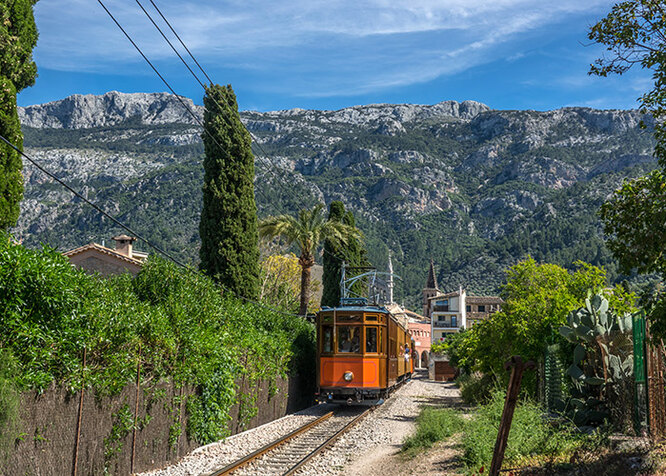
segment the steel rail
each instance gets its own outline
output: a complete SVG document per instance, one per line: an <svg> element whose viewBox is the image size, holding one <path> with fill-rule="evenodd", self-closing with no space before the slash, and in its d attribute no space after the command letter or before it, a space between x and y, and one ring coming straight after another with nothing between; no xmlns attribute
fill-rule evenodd
<svg viewBox="0 0 666 476"><path fill-rule="evenodd" d="M294 466L282 475L284 476L290 476L300 469L312 459L330 446L341 436L353 427L362 419L375 409L375 406L369 408L361 414L355 417L352 421L347 424L314 450L302 459Z"/></svg>
<svg viewBox="0 0 666 476"><path fill-rule="evenodd" d="M234 462L217 471L210 474L210 476L226 476L237 470L266 453L280 446L295 437L330 418L334 413L332 411L302 426L282 437L262 447L241 459Z"/></svg>

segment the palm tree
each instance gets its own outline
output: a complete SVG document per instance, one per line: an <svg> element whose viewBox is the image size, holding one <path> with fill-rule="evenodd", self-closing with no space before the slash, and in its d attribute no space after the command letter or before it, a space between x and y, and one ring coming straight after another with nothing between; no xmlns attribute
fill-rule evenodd
<svg viewBox="0 0 666 476"><path fill-rule="evenodd" d="M318 247L324 240L329 240L335 247L342 247L356 240L361 240L363 234L356 228L337 221L328 221L322 212L325 208L323 204L318 204L311 210L301 210L296 217L288 215L283 215L266 218L259 223L258 228L260 237L274 238L281 237L289 244L296 243L300 249L299 265L302 267L301 278L300 304L299 315L306 316L311 278L311 269L315 262L315 253Z"/></svg>

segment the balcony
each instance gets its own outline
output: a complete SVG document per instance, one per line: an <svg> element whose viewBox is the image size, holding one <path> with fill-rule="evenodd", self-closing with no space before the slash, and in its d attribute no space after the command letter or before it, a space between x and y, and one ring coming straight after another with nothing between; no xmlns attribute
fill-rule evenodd
<svg viewBox="0 0 666 476"><path fill-rule="evenodd" d="M450 310L450 309L449 305L436 305L433 307L433 311L436 312L449 312Z"/></svg>
<svg viewBox="0 0 666 476"><path fill-rule="evenodd" d="M433 321L433 327L438 328L458 328L460 327L457 321L453 321L441 320L438 319Z"/></svg>

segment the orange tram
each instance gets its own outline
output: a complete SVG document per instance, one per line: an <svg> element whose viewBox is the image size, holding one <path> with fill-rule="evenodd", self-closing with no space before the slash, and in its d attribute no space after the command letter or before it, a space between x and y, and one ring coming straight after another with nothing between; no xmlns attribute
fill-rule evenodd
<svg viewBox="0 0 666 476"><path fill-rule="evenodd" d="M317 335L317 398L321 402L356 404L375 404L382 403L392 390L411 377L413 370L413 360L411 356L414 346L414 342L403 325L386 309L380 306L366 305L364 299L343 299L343 305L335 308L323 308L317 315L316 321Z"/></svg>

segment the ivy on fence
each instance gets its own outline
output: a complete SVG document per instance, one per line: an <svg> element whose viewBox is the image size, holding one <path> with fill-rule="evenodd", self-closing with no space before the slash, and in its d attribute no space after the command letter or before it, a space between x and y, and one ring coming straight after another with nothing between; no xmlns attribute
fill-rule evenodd
<svg viewBox="0 0 666 476"><path fill-rule="evenodd" d="M313 376L314 332L312 325L301 319L276 313L222 294L214 282L206 277L184 271L159 258L149 260L136 278L126 275L106 280L89 276L71 266L68 260L53 249L29 250L12 242L7 234L0 236L0 308L7 310L0 315L0 349L14 357L17 369L12 383L20 389L44 389L54 382L78 392L84 383L99 395L114 395L137 378L137 359L140 359L140 386L153 385L168 379L180 387L187 385L197 389L197 393L187 400L189 436L203 444L227 436L230 408L237 403L242 403L242 420L248 420L256 411L256 395L241 399L236 386L242 377L250 388L257 388L259 381L285 377L292 369ZM174 424L182 418L180 401L173 401ZM172 444L177 443L180 430L174 429L169 439ZM87 348L87 365L82 369L83 347Z"/></svg>

